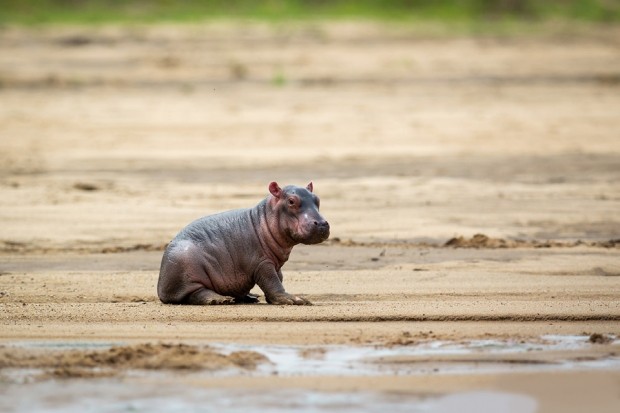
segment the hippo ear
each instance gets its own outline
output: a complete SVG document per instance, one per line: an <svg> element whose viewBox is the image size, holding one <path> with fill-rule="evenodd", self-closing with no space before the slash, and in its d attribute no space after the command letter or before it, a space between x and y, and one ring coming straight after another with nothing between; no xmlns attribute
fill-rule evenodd
<svg viewBox="0 0 620 413"><path fill-rule="evenodd" d="M313 192L313 184L311 181L307 186L306 188L309 192Z"/></svg>
<svg viewBox="0 0 620 413"><path fill-rule="evenodd" d="M277 198L280 198L282 194L282 191L277 182L271 182L269 186L269 190L272 195Z"/></svg>

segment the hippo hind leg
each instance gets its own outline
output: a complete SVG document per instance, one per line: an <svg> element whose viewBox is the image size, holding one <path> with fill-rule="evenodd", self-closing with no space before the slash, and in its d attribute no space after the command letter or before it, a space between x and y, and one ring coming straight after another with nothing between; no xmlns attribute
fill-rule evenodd
<svg viewBox="0 0 620 413"><path fill-rule="evenodd" d="M225 296L219 294L215 292L204 287L201 287L191 294L185 299L184 303L192 305L213 305L234 304L235 300L233 297Z"/></svg>
<svg viewBox="0 0 620 413"><path fill-rule="evenodd" d="M204 271L196 260L197 252L197 247L192 243L188 241L182 241L174 245L170 245L165 252L162 261L158 284L158 294L162 302L173 304L207 305L232 304L236 301L233 297L223 296L205 287L202 283L189 281L192 279L201 278L197 275Z"/></svg>

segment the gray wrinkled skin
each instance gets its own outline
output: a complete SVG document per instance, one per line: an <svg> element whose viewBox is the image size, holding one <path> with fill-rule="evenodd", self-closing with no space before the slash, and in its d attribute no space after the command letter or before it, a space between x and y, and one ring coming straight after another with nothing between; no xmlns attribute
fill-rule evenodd
<svg viewBox="0 0 620 413"><path fill-rule="evenodd" d="M163 303L204 305L259 302L257 297L249 293L256 284L264 292L267 302L273 304L311 304L306 299L288 294L283 288L281 268L288 259L292 248L299 243L316 244L329 238L329 225L319 212L319 198L312 193L313 187L312 182L306 187L287 186L282 189L273 181L269 187L271 195L252 208L229 211L201 218L189 224L170 242L163 255L158 282L158 296Z"/></svg>

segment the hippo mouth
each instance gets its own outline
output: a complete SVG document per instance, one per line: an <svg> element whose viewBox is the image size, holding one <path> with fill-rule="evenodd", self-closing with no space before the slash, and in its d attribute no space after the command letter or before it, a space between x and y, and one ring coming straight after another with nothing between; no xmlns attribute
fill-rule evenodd
<svg viewBox="0 0 620 413"><path fill-rule="evenodd" d="M317 229L311 233L308 237L301 241L302 243L307 245L318 244L328 239L330 234L329 227L326 227Z"/></svg>
<svg viewBox="0 0 620 413"><path fill-rule="evenodd" d="M324 228L316 228L312 231L308 233L296 233L289 230L289 236L295 243L299 243L307 245L318 244L328 239L330 232L329 227Z"/></svg>

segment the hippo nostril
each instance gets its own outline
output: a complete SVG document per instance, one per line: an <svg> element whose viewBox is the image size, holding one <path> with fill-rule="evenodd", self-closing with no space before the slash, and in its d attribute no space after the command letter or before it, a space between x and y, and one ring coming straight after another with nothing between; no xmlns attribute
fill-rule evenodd
<svg viewBox="0 0 620 413"><path fill-rule="evenodd" d="M322 230L324 229L328 229L329 227L329 225L327 221L313 221L314 226L317 227Z"/></svg>

